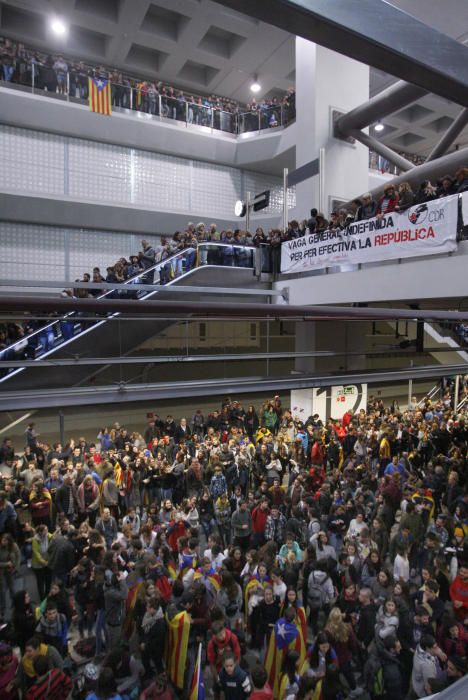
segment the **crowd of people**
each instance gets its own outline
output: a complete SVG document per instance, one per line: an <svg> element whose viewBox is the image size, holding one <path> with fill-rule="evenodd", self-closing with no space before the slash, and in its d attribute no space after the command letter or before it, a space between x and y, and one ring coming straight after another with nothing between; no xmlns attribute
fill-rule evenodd
<svg viewBox="0 0 468 700"><path fill-rule="evenodd" d="M259 226L253 235L250 231L239 229L218 230L216 223L209 224L189 222L185 231L162 237L158 246L153 246L143 239L141 251L126 258L122 257L103 272L99 267L93 268L92 274L87 272L75 282L96 283L105 282L119 285L128 281L165 284L197 266L206 264L245 267L253 267L255 262L253 248L261 249L261 258L259 266L262 272L279 275L281 266L281 246L283 242L304 236L311 233L319 234L329 230L336 231L343 230L354 222L385 215L395 211L403 211L417 204L421 206L434 199L468 191L468 168L460 168L454 176L442 176L435 187L428 181L423 181L416 195L407 181L397 187L389 183L384 186L382 195L376 201L369 192L353 200L349 206L332 211L328 219L313 207L309 219L290 221L285 232L277 227L266 232ZM29 338L28 335L38 329L45 322L13 322L0 324L0 359L23 359L36 356L38 347L47 350L56 342L58 330L66 340L74 334L74 323L68 322L50 330L48 335ZM63 291L66 296L81 298L101 296L103 290L77 287ZM468 333L464 324L457 324L454 331L460 343L466 345L468 341ZM139 296L138 291L118 290L107 292L112 298ZM162 266L156 272L147 270L169 258L167 265ZM15 345L14 354L8 352L9 345ZM186 254L176 256L186 250ZM209 243L219 244L210 247Z"/></svg>
<svg viewBox="0 0 468 700"><path fill-rule="evenodd" d="M84 62L70 59L61 54L47 54L27 48L23 44L0 38L0 73L3 81L28 85L48 92L63 94L76 99L88 100L88 78L95 77L111 81L111 98L113 106L142 111L147 113L233 133L276 127L293 121L295 117L295 92L291 87L281 99L275 97L257 102L254 97L246 107L229 98L214 95L204 96L186 93L162 82L135 78L115 69L104 66L92 66Z"/></svg>
<svg viewBox="0 0 468 700"><path fill-rule="evenodd" d="M455 413L450 383L444 385L440 400L412 400L404 410L370 396L366 410L321 419L318 414L300 418L276 396L258 409L228 398L206 415L198 408L189 419L150 413L140 433L116 424L97 430L94 442L83 437L52 444L29 423L22 446L5 437L1 446L0 535L0 697L10 700L23 696L30 700L65 700L69 693L90 700L196 698L201 676L211 697L227 700L333 700L363 696L396 700L425 697L452 684L466 673L468 644L468 506L466 413Z"/></svg>
<svg viewBox="0 0 468 700"><path fill-rule="evenodd" d="M110 298L138 298L145 293L132 286L124 290L119 288L122 284L130 285L147 284L166 284L197 266L207 264L234 267L253 267L253 247L256 242L248 232L239 230L219 230L214 222L207 228L203 222L196 224L189 222L184 232L175 232L172 237L162 236L157 246L145 240L141 240L141 250L136 254L120 258L104 270L94 266L92 273L86 272L75 281L78 286L63 291L64 296L78 298L97 298L106 293ZM31 359L52 348L58 341L67 340L74 335L79 318L65 320L52 326L50 321L28 319L21 321L14 319L0 323L0 360L19 359ZM115 290L80 287L80 283L107 283L117 285ZM216 245L200 245L211 243Z"/></svg>

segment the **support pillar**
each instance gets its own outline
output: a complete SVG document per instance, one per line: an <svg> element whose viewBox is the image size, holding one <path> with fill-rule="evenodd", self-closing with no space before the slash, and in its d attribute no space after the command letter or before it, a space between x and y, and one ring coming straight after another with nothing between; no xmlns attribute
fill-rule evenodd
<svg viewBox="0 0 468 700"><path fill-rule="evenodd" d="M351 144L333 137L333 110L345 113L366 102L369 97L369 67L296 36L296 169L319 157L320 149L325 149L322 207L326 210L322 213L328 218L333 200L346 201L368 190L368 148L359 143ZM296 206L295 217L300 220L309 217L311 207L319 208L319 174L296 185Z"/></svg>

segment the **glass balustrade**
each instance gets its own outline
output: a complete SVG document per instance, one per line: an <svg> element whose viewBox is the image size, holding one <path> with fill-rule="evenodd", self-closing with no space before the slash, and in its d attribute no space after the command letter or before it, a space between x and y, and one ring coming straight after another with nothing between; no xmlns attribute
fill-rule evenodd
<svg viewBox="0 0 468 700"><path fill-rule="evenodd" d="M149 85L132 86L128 80L121 83L111 82L111 99L113 109L126 109L177 122L183 123L187 126L203 127L236 135L286 126L295 119L295 106L286 104L279 104L263 109L245 112L230 112L204 104L201 98L197 101L188 101L182 96L161 94ZM5 82L12 86L19 85L30 88L33 93L39 93L53 98L82 103L88 103L88 77L86 73L67 72L60 76L53 68L37 63L26 64L16 73L15 83Z"/></svg>
<svg viewBox="0 0 468 700"><path fill-rule="evenodd" d="M93 292L96 299L136 299L143 301L157 294L158 290L138 289L139 285L146 284L162 286L171 284L194 269L208 265L244 268L253 268L255 263L255 247L212 241L200 241L196 247L187 247L158 262L151 267L108 290L101 292L83 287L77 281L69 295L82 298ZM59 320L48 323L32 321L30 326L35 323L44 323L41 327L34 329L8 346L0 352L0 360L31 360L46 356L58 348L102 321L106 319L97 316L96 322L89 320L89 313L85 321L81 320L79 312L70 312ZM0 381L22 370L18 369L2 372Z"/></svg>

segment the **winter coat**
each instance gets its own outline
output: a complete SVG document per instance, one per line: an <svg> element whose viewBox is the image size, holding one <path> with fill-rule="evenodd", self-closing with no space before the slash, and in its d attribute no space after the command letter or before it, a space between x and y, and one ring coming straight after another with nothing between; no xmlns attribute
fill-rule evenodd
<svg viewBox="0 0 468 700"><path fill-rule="evenodd" d="M399 623L399 619L398 615L389 615L384 612L383 605L379 610L376 617L376 623L375 627L376 637L383 640L387 637L392 635L396 636L397 631Z"/></svg>
<svg viewBox="0 0 468 700"><path fill-rule="evenodd" d="M88 507L91 510L95 511L99 507L100 501L100 495L99 488L93 479L91 491L92 499ZM78 506L80 513L85 513L87 509L85 499L85 491L87 494L88 489L85 490L84 482L82 482L78 488L77 494L77 498Z"/></svg>
<svg viewBox="0 0 468 700"><path fill-rule="evenodd" d="M415 652L413 660L413 665L411 681L412 687L418 698L426 697L428 694L426 687L429 680L437 677L438 666L437 665L436 657L425 651L418 645Z"/></svg>
<svg viewBox="0 0 468 700"><path fill-rule="evenodd" d="M401 664L397 656L394 655L386 649L379 649L379 656L382 666L383 680L386 700L401 700L404 696L402 668Z"/></svg>
<svg viewBox="0 0 468 700"><path fill-rule="evenodd" d="M68 538L60 534L55 534L50 541L48 553L48 566L54 575L58 576L67 574L73 567L75 563L75 551L73 545Z"/></svg>

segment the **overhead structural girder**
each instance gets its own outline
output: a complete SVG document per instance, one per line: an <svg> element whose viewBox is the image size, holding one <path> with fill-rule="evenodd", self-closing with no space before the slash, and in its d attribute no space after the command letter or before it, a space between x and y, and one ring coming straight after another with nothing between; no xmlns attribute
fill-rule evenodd
<svg viewBox="0 0 468 700"><path fill-rule="evenodd" d="M468 106L468 47L434 29L383 0L254 0L215 0L220 4L317 43L332 50L379 69L464 106Z"/></svg>
<svg viewBox="0 0 468 700"><path fill-rule="evenodd" d="M204 355L176 355L97 357L89 357L85 356L53 359L21 360L1 360L0 369L7 368L26 368L41 369L52 367L129 365L180 364L195 364L207 362L246 361L250 362L255 361L304 358L308 357L331 358L346 356L366 357L371 356L372 358L394 356L404 357L415 354L414 345L406 347L391 346L385 350L360 351L334 350L291 352L228 353ZM450 347L426 347L423 352L451 353L465 350L461 346Z"/></svg>
<svg viewBox="0 0 468 700"><path fill-rule="evenodd" d="M285 390L337 385L348 385L358 383L380 383L406 381L410 379L421 379L466 373L466 363L460 364L422 366L383 371L356 371L342 374L310 375L292 375L280 377L245 377L193 380L189 381L83 387L41 390L13 391L0 393L0 411L9 410L32 409L101 404L112 405L118 403L172 399L201 396L231 395L270 392L280 393Z"/></svg>
<svg viewBox="0 0 468 700"><path fill-rule="evenodd" d="M457 171L460 167L465 167L468 159L468 147L443 156L431 161L427 161L420 165L415 166L410 170L385 182L391 183L396 186L403 182L409 182L414 190L417 191L421 183L425 180L430 180L433 184L440 178L447 174L452 174ZM382 184L380 186L371 190L371 195L375 198L381 197L382 191ZM363 193L356 192L356 197Z"/></svg>
<svg viewBox="0 0 468 700"><path fill-rule="evenodd" d="M400 169L405 172L409 171L414 167L413 163L397 153L387 146L365 133L359 130L350 130L349 135L372 150L381 155Z"/></svg>
<svg viewBox="0 0 468 700"><path fill-rule="evenodd" d="M448 149L463 130L468 123L468 108L463 108L454 121L444 134L440 140L435 146L427 157L426 162L431 161L441 156L445 155Z"/></svg>
<svg viewBox="0 0 468 700"><path fill-rule="evenodd" d="M404 81L398 81L398 82L383 90L363 104L357 107L345 114L336 121L335 126L335 130L343 136L348 136L353 129L361 129L373 123L378 121L412 103L427 94L427 91L416 85L412 85Z"/></svg>
<svg viewBox="0 0 468 700"><path fill-rule="evenodd" d="M310 305L304 306L297 305L275 304L220 302L201 302L149 300L142 302L137 300L117 299L85 299L45 297L38 298L11 296L0 296L0 313L4 311L15 313L26 312L34 317L34 311L57 313L75 311L102 314L96 321L105 321L105 313L126 313L134 315L137 319L140 315L147 316L153 314L158 317L177 318L191 320L201 316L219 318L291 319L308 321L337 319L344 320L417 319L426 321L440 320L460 322L468 320L468 311L422 310L391 308Z"/></svg>

